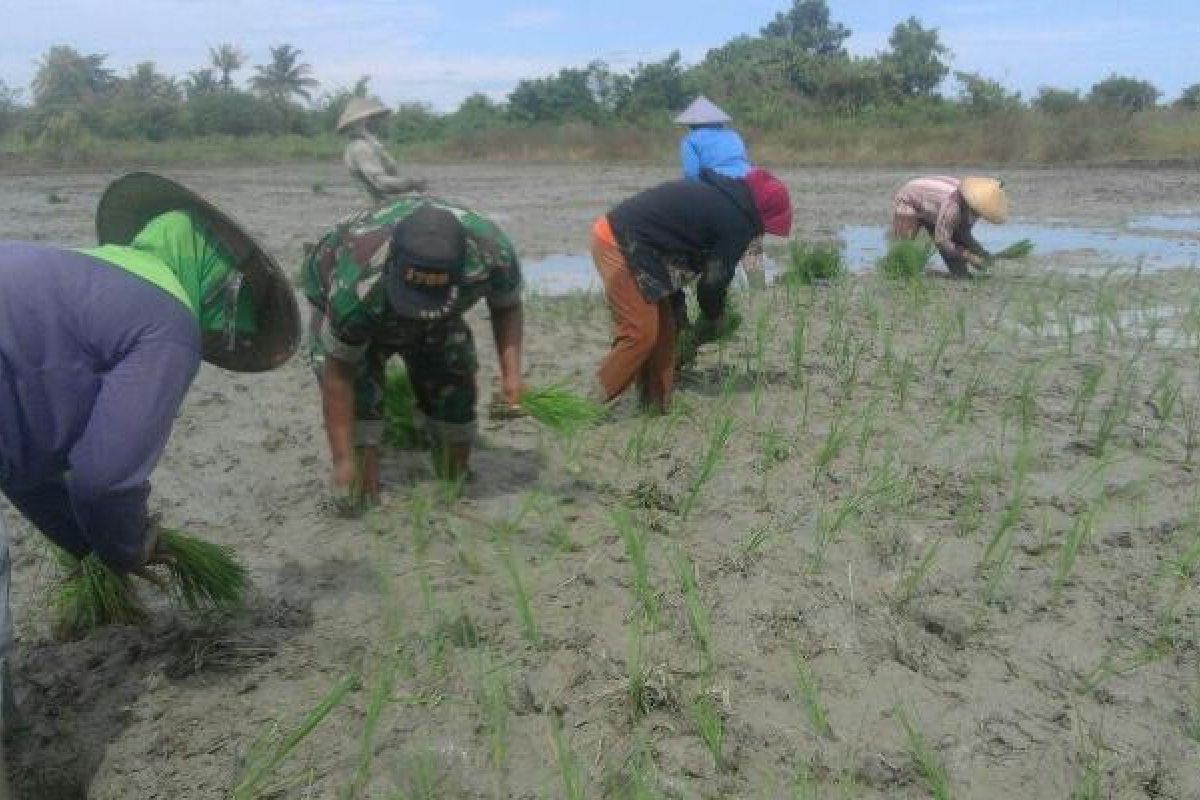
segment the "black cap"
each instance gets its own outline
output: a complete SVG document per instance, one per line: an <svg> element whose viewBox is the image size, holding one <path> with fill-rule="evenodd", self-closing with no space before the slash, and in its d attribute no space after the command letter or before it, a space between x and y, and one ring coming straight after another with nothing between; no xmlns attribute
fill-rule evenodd
<svg viewBox="0 0 1200 800"><path fill-rule="evenodd" d="M456 216L449 211L426 204L417 208L395 225L384 273L390 301L395 312L403 317L424 320L437 320L445 317L452 311L457 299L466 251L466 232Z"/></svg>

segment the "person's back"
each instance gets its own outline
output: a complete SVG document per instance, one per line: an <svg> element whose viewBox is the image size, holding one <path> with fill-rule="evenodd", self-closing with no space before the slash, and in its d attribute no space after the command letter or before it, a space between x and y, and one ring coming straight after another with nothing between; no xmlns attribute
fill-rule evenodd
<svg viewBox="0 0 1200 800"><path fill-rule="evenodd" d="M702 169L709 169L724 176L737 179L743 178L749 173L751 166L746 145L738 132L722 125L696 126L680 141L680 156L684 178L691 181L699 181Z"/></svg>

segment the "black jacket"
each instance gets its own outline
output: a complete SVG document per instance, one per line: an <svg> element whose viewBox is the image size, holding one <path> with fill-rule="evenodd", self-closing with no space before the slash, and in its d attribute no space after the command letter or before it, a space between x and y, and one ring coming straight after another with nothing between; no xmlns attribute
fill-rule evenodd
<svg viewBox="0 0 1200 800"><path fill-rule="evenodd" d="M606 215L615 237L638 283L640 291L648 302L657 302L679 288L671 278L669 266L699 274L698 297L702 313L711 320L721 315L727 291L738 264L752 240L763 233L762 223L746 181L726 177L704 169L700 182L674 181L646 190L623 201Z"/></svg>

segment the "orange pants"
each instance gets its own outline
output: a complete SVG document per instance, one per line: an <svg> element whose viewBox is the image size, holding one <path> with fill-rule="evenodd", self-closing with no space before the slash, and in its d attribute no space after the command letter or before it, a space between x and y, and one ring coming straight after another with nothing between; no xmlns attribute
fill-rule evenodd
<svg viewBox="0 0 1200 800"><path fill-rule="evenodd" d="M675 357L675 321L669 297L656 303L647 302L639 291L635 278L613 236L606 217L600 217L594 226L591 251L595 266L604 285L606 299L613 317L614 335L612 347L601 363L596 376L607 402L620 395L637 378L642 404L665 407L669 401L674 381Z"/></svg>

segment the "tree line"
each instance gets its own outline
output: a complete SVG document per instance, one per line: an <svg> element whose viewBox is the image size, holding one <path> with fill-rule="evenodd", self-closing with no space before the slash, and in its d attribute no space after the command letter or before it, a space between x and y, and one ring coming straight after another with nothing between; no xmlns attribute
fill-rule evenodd
<svg viewBox="0 0 1200 800"><path fill-rule="evenodd" d="M697 64L686 66L677 50L659 62L642 63L627 71L615 71L601 61L522 81L500 103L479 92L466 98L453 113L441 114L422 104L402 104L389 122L392 139L409 142L500 127L576 122L602 126L661 126L698 92L713 97L745 125L766 131L784 129L799 116L903 124L906 120L951 121L1005 113L1073 114L1089 109L1135 114L1157 109L1163 94L1150 82L1113 74L1086 91L1045 86L1029 99L980 74L951 70L951 54L938 33L913 16L894 25L885 50L869 57L852 56L845 48L851 29L832 19L826 0L795 0L752 36L740 36L712 50ZM107 138L160 140L201 136L310 135L331 131L349 97L369 93L369 78L318 95L320 85L301 51L288 43L271 47L267 62L250 67L245 51L232 43L210 48L208 63L179 78L161 73L153 61L140 62L122 77L107 65L107 57L62 45L52 46L41 59L27 94L0 81L0 135L11 134L30 144L56 144L86 134ZM1200 111L1200 83L1187 88L1173 105ZM954 91L942 93L952 76Z"/></svg>

